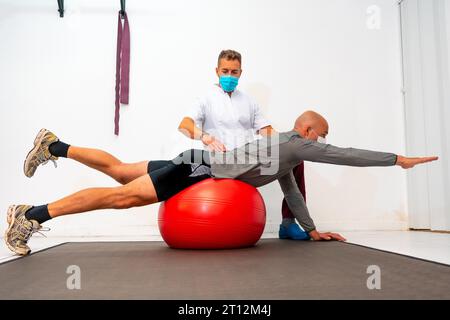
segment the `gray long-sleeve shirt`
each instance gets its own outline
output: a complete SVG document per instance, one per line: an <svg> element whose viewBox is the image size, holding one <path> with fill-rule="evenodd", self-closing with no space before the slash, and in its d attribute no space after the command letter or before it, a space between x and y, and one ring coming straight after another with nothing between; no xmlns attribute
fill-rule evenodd
<svg viewBox="0 0 450 320"><path fill-rule="evenodd" d="M324 144L302 138L295 130L272 135L249 143L226 153L210 152L211 169L212 175L217 178L231 178L243 181L255 187L259 187L274 181L278 180L285 198L290 209L305 231L310 232L316 228L304 200L295 181L292 170L296 166L302 161L308 161L359 167L382 166L392 166L396 164L397 158L396 154L351 148L341 148L328 144Z"/></svg>

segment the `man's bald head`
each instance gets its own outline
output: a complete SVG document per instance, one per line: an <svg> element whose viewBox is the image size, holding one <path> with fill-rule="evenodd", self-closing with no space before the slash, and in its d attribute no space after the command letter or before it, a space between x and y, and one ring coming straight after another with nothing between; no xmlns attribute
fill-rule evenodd
<svg viewBox="0 0 450 320"><path fill-rule="evenodd" d="M317 140L318 135L325 138L328 133L329 128L328 123L325 118L316 112L312 111L306 111L295 120L294 130L298 132L302 137L313 140Z"/></svg>

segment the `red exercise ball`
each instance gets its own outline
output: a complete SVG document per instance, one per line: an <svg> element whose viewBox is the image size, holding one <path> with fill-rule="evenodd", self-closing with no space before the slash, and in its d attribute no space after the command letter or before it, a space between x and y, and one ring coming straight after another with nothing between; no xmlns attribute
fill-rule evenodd
<svg viewBox="0 0 450 320"><path fill-rule="evenodd" d="M227 249L253 246L260 238L264 230L266 218L265 204L260 194L255 187L240 181L232 179L217 179L209 178L195 184L183 190L161 204L159 209L158 222L160 232L165 242L172 248L193 249Z"/></svg>

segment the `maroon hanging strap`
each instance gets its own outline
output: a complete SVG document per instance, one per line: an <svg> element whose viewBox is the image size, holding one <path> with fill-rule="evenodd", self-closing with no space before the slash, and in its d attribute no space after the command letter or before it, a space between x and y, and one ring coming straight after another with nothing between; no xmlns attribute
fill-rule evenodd
<svg viewBox="0 0 450 320"><path fill-rule="evenodd" d="M116 59L116 66L115 107L115 117L114 121L115 125L114 133L119 136L120 104L128 104L129 98L129 78L130 56L130 32L127 14L123 12L124 25L122 26L121 14L119 11L118 20L117 52Z"/></svg>

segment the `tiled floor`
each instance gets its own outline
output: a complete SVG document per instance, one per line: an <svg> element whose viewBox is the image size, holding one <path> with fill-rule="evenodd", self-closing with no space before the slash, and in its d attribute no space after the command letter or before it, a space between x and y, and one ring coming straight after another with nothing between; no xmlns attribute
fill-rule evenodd
<svg viewBox="0 0 450 320"><path fill-rule="evenodd" d="M349 242L386 251L393 252L450 265L450 234L410 231L361 231L357 232L342 232ZM73 238L54 238L50 237L46 238L38 235L34 235L30 242L31 249L35 252L66 242L112 241L162 241L161 237L157 236L135 237L95 237ZM1 238L0 251L0 263L16 258L9 250ZM264 238L273 238L277 235L265 234Z"/></svg>
<svg viewBox="0 0 450 320"><path fill-rule="evenodd" d="M423 259L442 263L450 265L450 234L446 233L438 233L415 231L365 231L363 232L350 232L344 233L348 242L382 250L406 255Z"/></svg>

